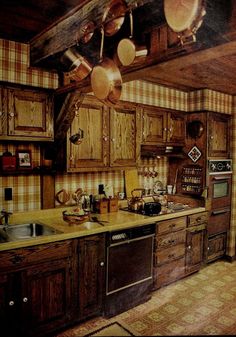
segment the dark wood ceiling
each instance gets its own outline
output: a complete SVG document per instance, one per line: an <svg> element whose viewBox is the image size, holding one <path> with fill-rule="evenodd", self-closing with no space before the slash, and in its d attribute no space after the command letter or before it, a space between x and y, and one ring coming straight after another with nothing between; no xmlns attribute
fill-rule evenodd
<svg viewBox="0 0 236 337"><path fill-rule="evenodd" d="M191 55L177 55L169 60L162 60L156 64L144 64L140 67L134 66L132 73L128 68L128 74L126 77L127 69L124 69L124 79L125 81L139 78L156 83L185 90L189 90L207 88L236 95L236 82L234 74L236 73L236 48L235 44L236 36L236 18L236 0L207 0L208 4L208 16L202 30L200 28L200 40L203 35L204 43L209 44L209 48L205 48ZM69 17L85 5L93 1L87 0L1 0L0 5L0 38L25 43L29 43L43 33L48 30L57 23ZM154 26L163 23L163 17L160 16L160 9L164 1L152 1L158 8L155 13L151 8L145 6L136 11L135 22L138 31L142 25L139 24L140 19L146 25ZM108 38L111 49L123 35L128 35L127 30L130 26L126 23L125 30L113 37ZM99 42L95 42L89 46L85 52L90 53L92 46L99 47ZM230 34L225 34L225 21L227 21ZM217 42L215 47L212 43L212 38ZM50 66L50 62L45 62L46 67Z"/></svg>

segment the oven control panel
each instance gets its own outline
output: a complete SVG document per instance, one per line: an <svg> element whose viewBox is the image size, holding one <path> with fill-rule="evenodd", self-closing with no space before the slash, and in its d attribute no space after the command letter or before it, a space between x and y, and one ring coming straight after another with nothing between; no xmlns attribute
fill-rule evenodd
<svg viewBox="0 0 236 337"><path fill-rule="evenodd" d="M223 159L219 160L209 160L208 163L208 169L209 173L231 173L232 171L232 159Z"/></svg>

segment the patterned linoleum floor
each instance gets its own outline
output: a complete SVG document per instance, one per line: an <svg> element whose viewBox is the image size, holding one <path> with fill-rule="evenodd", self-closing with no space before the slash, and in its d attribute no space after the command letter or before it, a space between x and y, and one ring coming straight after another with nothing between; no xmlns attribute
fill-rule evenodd
<svg viewBox="0 0 236 337"><path fill-rule="evenodd" d="M210 264L203 268L198 272L154 292L151 299L147 302L117 316L107 319L103 317L97 317L57 335L57 337L76 337L83 336L113 322L117 322L130 331L136 336L166 336L199 335L236 335L236 262L231 263L221 260Z"/></svg>

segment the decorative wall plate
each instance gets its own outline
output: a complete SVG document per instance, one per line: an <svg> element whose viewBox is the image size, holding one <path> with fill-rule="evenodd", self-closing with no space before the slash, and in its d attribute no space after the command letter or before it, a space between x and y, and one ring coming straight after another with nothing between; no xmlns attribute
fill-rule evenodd
<svg viewBox="0 0 236 337"><path fill-rule="evenodd" d="M201 151L197 148L199 147L195 146L188 152L188 155L193 162L196 162L201 156Z"/></svg>

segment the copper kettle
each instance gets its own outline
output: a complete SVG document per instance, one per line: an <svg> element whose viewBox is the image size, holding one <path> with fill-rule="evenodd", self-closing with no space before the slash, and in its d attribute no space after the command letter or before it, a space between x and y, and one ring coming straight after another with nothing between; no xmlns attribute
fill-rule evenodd
<svg viewBox="0 0 236 337"><path fill-rule="evenodd" d="M145 202L144 201L142 198L142 194L143 195L145 190L141 188L138 188L131 191L131 196L133 196L129 199L128 200L128 208L129 210L137 212L141 212L143 210ZM139 192L141 193L136 193L134 192Z"/></svg>

